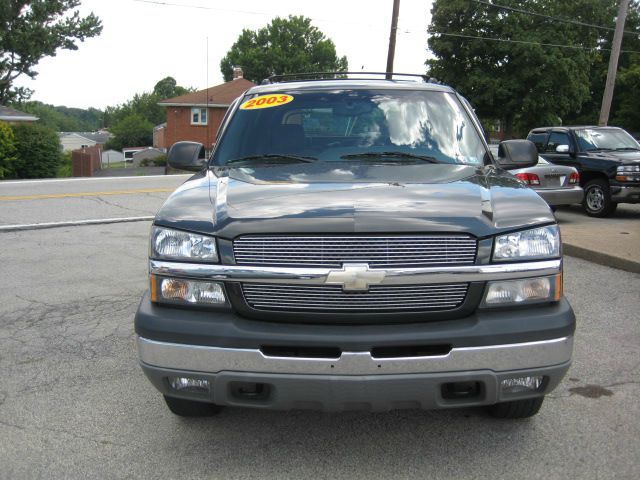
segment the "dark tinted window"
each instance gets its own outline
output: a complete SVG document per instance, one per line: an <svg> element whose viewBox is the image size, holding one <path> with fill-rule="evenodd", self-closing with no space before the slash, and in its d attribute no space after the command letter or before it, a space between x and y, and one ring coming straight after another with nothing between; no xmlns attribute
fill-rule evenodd
<svg viewBox="0 0 640 480"><path fill-rule="evenodd" d="M482 165L485 153L481 138L472 121L455 95L446 92L415 90L344 90L311 92L287 91L279 93L285 101L287 95L292 98L288 102L275 103L268 108L242 109L243 105L235 112L219 142L213 164L222 165L229 161L254 156L285 154L312 157L325 161L339 161L343 156L391 151L432 157L443 163Z"/></svg>
<svg viewBox="0 0 640 480"><path fill-rule="evenodd" d="M526 138L529 140L533 142L536 146L539 152L543 152L544 150L548 134L546 132L542 132L540 133L532 133Z"/></svg>
<svg viewBox="0 0 640 480"><path fill-rule="evenodd" d="M570 146L570 141L569 137L567 133L559 132L552 132L549 137L549 140L545 152L556 152L557 146L561 145L565 145Z"/></svg>

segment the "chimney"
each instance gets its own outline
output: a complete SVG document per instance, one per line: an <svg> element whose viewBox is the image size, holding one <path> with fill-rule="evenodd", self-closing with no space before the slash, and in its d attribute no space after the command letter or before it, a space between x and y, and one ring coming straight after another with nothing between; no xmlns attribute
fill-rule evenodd
<svg viewBox="0 0 640 480"><path fill-rule="evenodd" d="M239 66L234 66L233 71L233 80L242 79L243 77L243 71L241 67Z"/></svg>

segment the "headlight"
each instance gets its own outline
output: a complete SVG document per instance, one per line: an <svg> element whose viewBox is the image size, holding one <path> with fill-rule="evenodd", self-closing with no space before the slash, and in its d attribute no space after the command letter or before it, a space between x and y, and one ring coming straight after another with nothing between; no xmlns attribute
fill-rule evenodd
<svg viewBox="0 0 640 480"><path fill-rule="evenodd" d="M515 280L501 281L493 281L488 283L482 304L483 307L491 307L521 305L556 301L560 300L562 293L562 283L561 274L548 277L539 277Z"/></svg>
<svg viewBox="0 0 640 480"><path fill-rule="evenodd" d="M151 257L161 259L202 261L217 262L218 257L215 238L199 234L190 233L161 227L153 227L151 234Z"/></svg>
<svg viewBox="0 0 640 480"><path fill-rule="evenodd" d="M504 260L515 260L536 259L560 257L560 238L557 224L523 231L497 236L495 240L495 244L493 256L493 260L503 261Z"/></svg>
<svg viewBox="0 0 640 480"><path fill-rule="evenodd" d="M623 166L617 166L616 180L621 181L640 181L640 165L627 165Z"/></svg>

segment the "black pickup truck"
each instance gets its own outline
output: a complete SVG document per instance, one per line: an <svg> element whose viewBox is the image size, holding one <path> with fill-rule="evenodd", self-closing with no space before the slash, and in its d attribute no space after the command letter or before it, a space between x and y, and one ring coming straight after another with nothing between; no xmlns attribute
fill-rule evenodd
<svg viewBox="0 0 640 480"><path fill-rule="evenodd" d="M536 147L526 139L503 142L498 159L490 154L479 123L468 103L451 88L423 80L370 78L299 81L280 76L250 89L230 107L209 160L204 158L202 144L177 142L167 156L172 167L199 171L171 195L154 218L150 242L150 285L134 318L140 364L173 413L186 416L215 414L223 405L269 409L376 410L486 406L495 417L516 418L536 415L544 398L563 378L571 362L575 316L562 291L562 252L557 221L544 200L505 170L537 164Z"/></svg>
<svg viewBox="0 0 640 480"><path fill-rule="evenodd" d="M604 217L612 215L615 211L618 203L640 203L640 144L622 128L612 127L582 126L568 126L566 127L544 127L531 130L527 138L535 143L542 157L555 164L571 166L576 168L580 175L580 183L584 190L583 208L589 216Z"/></svg>

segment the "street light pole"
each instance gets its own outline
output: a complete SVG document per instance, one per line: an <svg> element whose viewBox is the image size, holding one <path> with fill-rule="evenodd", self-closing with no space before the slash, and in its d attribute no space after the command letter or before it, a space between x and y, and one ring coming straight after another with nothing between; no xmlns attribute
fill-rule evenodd
<svg viewBox="0 0 640 480"><path fill-rule="evenodd" d="M400 0L394 0L393 7L392 19L390 36L389 41L389 46L386 71L387 72L386 79L391 79L392 77L391 72L393 72L393 68L395 52L396 38L399 9Z"/></svg>
<svg viewBox="0 0 640 480"><path fill-rule="evenodd" d="M620 0L614 35L607 76L598 125L605 127L608 123L616 77L619 56L621 48L622 39L625 21L630 0Z"/></svg>

